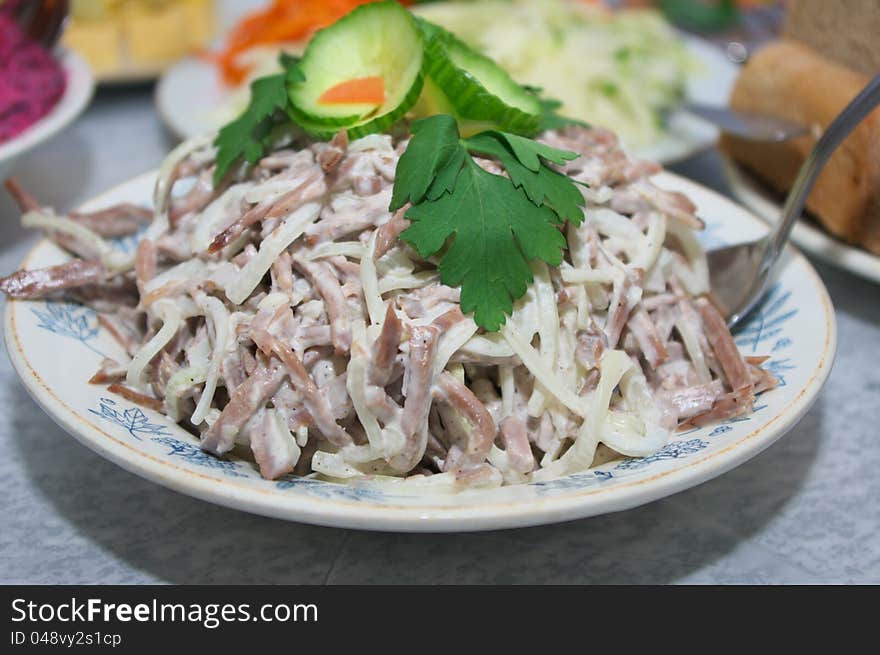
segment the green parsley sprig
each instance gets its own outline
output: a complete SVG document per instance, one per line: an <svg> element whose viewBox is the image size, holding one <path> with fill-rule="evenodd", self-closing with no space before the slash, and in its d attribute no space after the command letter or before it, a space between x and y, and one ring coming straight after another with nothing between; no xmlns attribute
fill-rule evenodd
<svg viewBox="0 0 880 655"><path fill-rule="evenodd" d="M436 114L413 123L411 141L398 163L390 210L395 211L410 203L405 215L412 223L400 236L425 258L440 254L439 269L442 283L461 287L461 308L464 313L474 312L474 322L489 331L497 331L513 309L513 301L524 295L532 279L528 261L538 259L558 267L567 241L558 227L567 220L578 226L583 220L584 198L574 181L550 167L550 163L560 164L578 157L577 153L559 150L521 136L497 131L486 131L462 140L454 116ZM505 168L509 178L482 169L473 158L474 153L494 158Z"/></svg>
<svg viewBox="0 0 880 655"><path fill-rule="evenodd" d="M238 118L221 128L213 144L218 148L214 178L215 185L219 185L226 172L237 162L243 160L251 164L256 163L266 152L272 127L280 123L289 123L286 113L290 101L286 87L288 83L303 81L304 76L298 67L299 58L282 53L280 60L283 71L277 74L256 79L250 85L251 96L247 108Z"/></svg>
<svg viewBox="0 0 880 655"><path fill-rule="evenodd" d="M512 311L514 301L524 295L532 279L529 262L537 258L553 266L561 264L566 242L560 227L567 220L579 226L583 219L584 200L576 182L551 167L576 158L578 154L556 149L519 135L493 129L462 139L455 117L441 113L412 123L410 143L398 163L390 210L394 212L410 202L406 217L413 223L401 236L424 257L438 256L441 281L448 285L461 287L461 309L467 313L473 312L475 322L488 331L497 331ZM253 81L250 102L243 114L220 130L214 143L218 150L215 173L215 185L239 162L256 163L270 149L275 128L294 125L288 85L305 80L297 58L281 55L282 72ZM560 103L541 99L543 127L547 129L581 123L555 114ZM506 171L507 177L487 172L473 159L474 154L496 160Z"/></svg>

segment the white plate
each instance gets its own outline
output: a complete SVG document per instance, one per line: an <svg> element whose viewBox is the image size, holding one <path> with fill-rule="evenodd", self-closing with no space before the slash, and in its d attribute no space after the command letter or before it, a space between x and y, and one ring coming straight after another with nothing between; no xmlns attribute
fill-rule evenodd
<svg viewBox="0 0 880 655"><path fill-rule="evenodd" d="M69 50L63 50L59 56L59 60L67 78L65 90L62 96L50 112L12 139L0 144L0 179L4 178L13 165L15 159L49 139L59 132L75 120L88 104L93 94L94 82L90 69L82 57Z"/></svg>
<svg viewBox="0 0 880 655"><path fill-rule="evenodd" d="M865 250L848 244L836 238L814 223L807 220L800 220L795 224L791 236L792 241L804 250L832 264L876 282L880 282L880 257ZM726 177L733 193L741 202L770 224L776 224L782 212L782 202L765 189L757 180L728 157L723 156L723 165Z"/></svg>
<svg viewBox="0 0 880 655"><path fill-rule="evenodd" d="M156 89L155 102L161 119L176 136L183 139L216 129L231 117L226 115L227 102L232 92L222 84L216 66L204 60L192 57L181 60L163 74ZM695 71L687 78L686 96L688 100L713 105L726 105L738 68L716 46L694 37L684 37L687 47L696 63ZM718 130L713 126L697 118L681 112L675 112L670 116L668 129L658 141L634 151L636 156L666 164L682 160L714 145L718 137Z"/></svg>
<svg viewBox="0 0 880 655"><path fill-rule="evenodd" d="M291 477L276 481L263 480L252 463L234 458L219 460L200 451L196 439L163 416L108 394L102 387L85 384L105 354L119 357L116 342L98 326L94 313L81 307L38 301L12 301L7 304L4 326L6 346L13 364L28 391L56 422L85 445L126 469L162 485L219 505L280 518L332 526L374 530L417 531L483 530L550 523L627 509L677 492L717 476L761 452L795 424L814 401L831 368L836 346L836 325L832 305L819 277L802 255L789 248L778 285L755 319L736 337L744 353L770 355L769 368L784 381L781 386L759 397L754 415L676 435L668 445L651 457L610 462L596 469L546 482L465 492L458 494L408 495L393 487L359 487ZM707 243L715 244L759 234L767 228L757 218L715 193L677 176L666 174L656 177L660 186L685 192L695 201L708 224ZM149 203L154 176L149 174L131 180L87 204L94 209L115 202ZM41 241L22 264L28 268L51 265L67 259L61 250L47 241ZM121 241L120 247L134 248L133 239Z"/></svg>

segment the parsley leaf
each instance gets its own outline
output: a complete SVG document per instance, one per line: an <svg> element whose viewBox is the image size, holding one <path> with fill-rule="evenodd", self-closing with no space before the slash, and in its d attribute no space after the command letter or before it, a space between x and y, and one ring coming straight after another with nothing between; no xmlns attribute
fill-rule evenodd
<svg viewBox="0 0 880 655"><path fill-rule="evenodd" d="M541 167L540 157L558 165L562 165L569 161L576 159L581 155L574 152L560 150L533 140L514 134L503 132L493 131L488 133L495 138L504 141L523 166L536 173Z"/></svg>
<svg viewBox="0 0 880 655"><path fill-rule="evenodd" d="M401 236L425 257L438 253L449 238L453 238L440 263L441 281L452 286L461 286L461 309L467 313L474 312L474 320L489 331L497 331L513 308L513 300L524 295L532 278L527 260L539 258L551 265L561 264L565 238L555 226L556 218L551 209L537 206L514 188L506 178L486 172L469 157L460 172L453 192L443 195L435 201L413 205L405 214L413 223Z"/></svg>
<svg viewBox="0 0 880 655"><path fill-rule="evenodd" d="M467 154L460 142L456 119L449 115L441 114L416 121L411 125L412 139L400 159L390 207L390 211L396 211L408 202L416 204L422 201L427 194L433 200L454 188L457 174Z"/></svg>
<svg viewBox="0 0 880 655"><path fill-rule="evenodd" d="M254 163L262 157L265 150L263 139L271 129L275 112L286 107L288 100L285 82L285 72L257 79L251 85L251 100L245 112L235 120L221 128L213 144L218 148L214 180L217 185L232 165L242 157L249 163Z"/></svg>
<svg viewBox="0 0 880 655"><path fill-rule="evenodd" d="M464 140L469 150L482 153L500 161L507 172L513 185L521 189L533 203L550 207L561 220L569 220L578 225L582 222L584 199L575 182L568 177L542 164L539 157L560 164L578 157L576 153L556 149L519 136L498 132L484 132Z"/></svg>
<svg viewBox="0 0 880 655"><path fill-rule="evenodd" d="M566 241L557 226L567 220L580 224L583 219L583 196L574 181L550 167L549 163L562 164L579 156L516 135L495 131L484 132L461 140L454 117L435 115L413 123L410 143L398 163L390 210L395 211L409 202L413 205L404 214L412 223L400 236L426 258L441 253L439 268L442 283L461 287L461 307L464 312L473 312L476 323L490 331L497 331L512 311L513 301L523 295L532 279L529 260L540 259L551 265L560 265ZM475 162L470 153L479 153L498 160L510 177L489 173Z"/></svg>
<svg viewBox="0 0 880 655"><path fill-rule="evenodd" d="M306 78L299 66L302 57L289 54L285 52L281 52L279 56L279 63L285 72L285 80L286 84L292 84L304 82Z"/></svg>
<svg viewBox="0 0 880 655"><path fill-rule="evenodd" d="M289 103L287 86L305 81L305 77L299 66L301 58L282 52L279 57L279 63L283 71L274 75L259 78L252 82L250 101L244 112L235 120L221 128L213 144L218 148L214 181L217 185L233 164L241 158L250 163L256 163L265 153L272 129L279 123L275 115L287 110ZM281 122L289 122L289 117L283 117Z"/></svg>

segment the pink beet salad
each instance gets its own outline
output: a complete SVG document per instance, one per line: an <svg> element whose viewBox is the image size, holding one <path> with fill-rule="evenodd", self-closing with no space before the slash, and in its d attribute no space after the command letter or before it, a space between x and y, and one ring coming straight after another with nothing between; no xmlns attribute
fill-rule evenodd
<svg viewBox="0 0 880 655"><path fill-rule="evenodd" d="M66 84L65 73L50 52L27 36L14 20L10 13L0 8L0 144L12 139L49 113L63 94Z"/></svg>

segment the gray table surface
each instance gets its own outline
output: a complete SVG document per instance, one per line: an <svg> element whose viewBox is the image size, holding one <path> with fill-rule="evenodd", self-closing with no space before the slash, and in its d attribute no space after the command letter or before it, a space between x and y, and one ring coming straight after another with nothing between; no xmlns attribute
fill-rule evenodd
<svg viewBox="0 0 880 655"><path fill-rule="evenodd" d="M622 583L880 583L880 450L876 407L880 389L880 286L814 261L837 307L840 343L835 369L815 406L791 432L764 453L727 474L688 491L633 510L554 526L471 534L415 535L369 533L288 523L213 506L149 483L98 457L62 431L32 401L19 382L6 356L0 358L0 399L5 415L0 421L0 490L5 498L0 525L0 583ZM156 166L172 143L154 114L149 88L101 92L85 115L69 130L19 161L14 173L49 205L68 209L115 184ZM36 237L18 227L16 209L5 196L0 201L4 237L0 243L0 274L13 272ZM727 194L717 154L709 152L673 168Z"/></svg>

